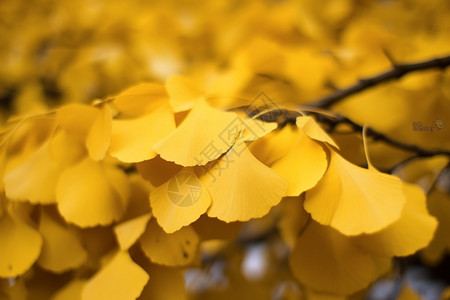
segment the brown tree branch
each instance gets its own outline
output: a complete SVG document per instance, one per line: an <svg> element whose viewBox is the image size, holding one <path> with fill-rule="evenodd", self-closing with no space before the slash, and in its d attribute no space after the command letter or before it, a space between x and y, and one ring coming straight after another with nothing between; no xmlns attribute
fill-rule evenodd
<svg viewBox="0 0 450 300"><path fill-rule="evenodd" d="M328 108L345 98L375 86L395 79L399 79L408 73L430 69L444 69L450 65L450 56L448 56L411 64L400 64L398 65L394 64L392 69L384 73L382 73L376 76L360 80L355 84L341 90L338 90L332 94L323 98L310 102L312 103L305 104L305 106L320 108Z"/></svg>
<svg viewBox="0 0 450 300"><path fill-rule="evenodd" d="M426 149L413 144L410 144L399 141L369 127L366 130L366 135L374 139L375 140L382 141L394 147L408 151L416 158L421 157L430 157L438 155L445 155L450 157L450 150L442 149ZM328 132L333 132L336 127L341 124L347 124L352 128L352 132L362 132L363 126L346 117L333 112L333 116L324 115L318 112L307 112L316 116L317 121L323 124L326 124ZM261 114L257 118L263 121L270 122L277 122L281 128L282 127L288 124L296 124L296 118L302 115L299 112L290 110L277 108L276 110Z"/></svg>
<svg viewBox="0 0 450 300"><path fill-rule="evenodd" d="M380 140L394 147L415 153L417 157L429 157L437 155L445 155L450 156L450 151L445 149L426 149L413 144L405 143L394 139L382 133L371 128L367 128L366 133L368 137L371 137L375 140ZM337 125L341 124L345 124L350 125L355 132L362 132L363 126L355 122L344 116L340 115L336 115L336 117L331 117L316 113L312 113L317 116L317 121L322 123L326 123L330 128L331 132Z"/></svg>

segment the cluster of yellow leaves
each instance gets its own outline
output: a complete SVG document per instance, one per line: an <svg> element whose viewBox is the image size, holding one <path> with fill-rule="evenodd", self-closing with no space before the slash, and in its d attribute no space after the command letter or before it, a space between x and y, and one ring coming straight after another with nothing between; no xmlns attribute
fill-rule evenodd
<svg viewBox="0 0 450 300"><path fill-rule="evenodd" d="M169 80L166 86L151 83L133 86L113 97L96 101L92 105L68 104L46 114L32 115L10 124L2 138L4 198L1 203L0 236L0 276L6 278L25 277L37 267L55 274L72 274L61 286L54 287L53 299L134 299L149 294L164 293L153 282L152 268L167 268L165 272L177 274L180 268L199 264L200 246L206 240L223 238L217 228L224 226L224 231L231 230L235 224L263 217L276 206L287 209L280 222L280 232L291 247L290 266L295 278L308 289L344 296L358 292L389 271L391 257L413 254L430 242L437 225L436 220L427 212L425 195L419 187L403 182L397 177L379 172L369 163L368 169L357 166L341 157L338 146L312 117L298 116L296 124L277 128L277 124L257 120L239 112L224 111L211 105L204 95L181 99L171 90L193 90L187 79ZM213 231L206 234L205 227L212 227ZM182 111L178 107L192 107ZM286 204L279 204L284 197Z"/></svg>
<svg viewBox="0 0 450 300"><path fill-rule="evenodd" d="M447 184L434 189L427 199L417 182L427 192L448 161L448 156L408 165L395 176L382 173L372 166L362 148L360 133L349 134L347 128L339 128L330 136L309 116L299 116L295 123L279 128L276 123L258 121L255 115L276 110L280 107L291 109L338 89L392 67L388 55L399 64L450 53L450 7L447 1L310 0L294 1L129 1L125 4L103 0L51 1L34 0L0 2L0 57L4 63L0 71L1 124L6 114L26 114L21 118L14 117L3 126L0 143L0 299L182 299L195 296L185 292L183 274L188 267L201 265L202 255L224 251L223 240L277 227L283 242L289 246L289 265L283 269L283 280L297 280L292 290L289 283L282 297L295 299L298 283L307 299L358 299L377 278L389 273L392 257L411 255L430 244L421 254L428 263L438 263L450 248L448 235L450 214ZM450 135L448 128L431 132L414 130L414 122L430 127L438 120L449 123L450 71L441 70L409 75L397 82L356 95L334 106L336 111L402 141L424 147L449 149ZM375 141L368 141L373 165L388 169L411 154ZM243 274L230 269L229 293L221 294L224 299L255 296L250 292L242 292ZM260 286L260 296L269 293L276 274ZM232 262L239 265L243 254L235 250ZM99 97L92 105L82 104Z"/></svg>

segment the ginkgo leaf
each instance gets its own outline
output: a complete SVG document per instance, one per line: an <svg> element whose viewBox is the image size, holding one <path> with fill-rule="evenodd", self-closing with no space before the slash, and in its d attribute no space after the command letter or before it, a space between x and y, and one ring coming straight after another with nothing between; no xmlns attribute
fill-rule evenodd
<svg viewBox="0 0 450 300"><path fill-rule="evenodd" d="M61 214L67 221L75 224L81 227L87 227L99 225L106 225L118 220L122 216L126 209L129 195L127 176L120 170L111 166L104 165L89 158L85 159L64 171L59 180L56 189L56 195L58 207Z"/></svg>
<svg viewBox="0 0 450 300"><path fill-rule="evenodd" d="M147 283L149 279L149 275L138 265L130 258L128 252L120 251L97 273L85 283L82 293L82 299L87 300L110 299L110 300L135 299L141 294L144 287Z"/></svg>
<svg viewBox="0 0 450 300"><path fill-rule="evenodd" d="M389 264L389 259L378 258L368 253L352 243L351 238L347 237L330 227L321 225L315 221L311 221L307 227L298 238L290 257L290 266L293 273L299 282L312 289L323 292L340 295L348 295L353 293L366 287L386 271Z"/></svg>
<svg viewBox="0 0 450 300"><path fill-rule="evenodd" d="M247 141L254 141L268 134L274 130L278 127L278 124L274 122L264 122L257 119L244 119L243 122L243 130L241 135L240 140Z"/></svg>
<svg viewBox="0 0 450 300"><path fill-rule="evenodd" d="M433 236L437 226L437 220L428 213L426 203L426 197L422 190L417 186L410 184L404 183L403 187L406 197L406 202L400 219L395 222L384 229L371 235L364 235L355 237L355 242L366 251L377 255L390 257L395 256L404 256L411 255L420 249L428 245Z"/></svg>
<svg viewBox="0 0 450 300"><path fill-rule="evenodd" d="M70 230L52 218L49 214L42 210L40 218L39 230L43 238L43 245L40 257L37 262L42 267L53 272L59 273L79 267L87 258L87 254L75 232Z"/></svg>
<svg viewBox="0 0 450 300"><path fill-rule="evenodd" d="M282 157L273 163L271 168L289 182L289 188L284 196L298 196L305 191L315 186L325 173L328 163L326 154L322 146L304 134L302 130L296 130L292 128L285 130L290 130L291 134L291 139L295 141L288 152Z"/></svg>
<svg viewBox="0 0 450 300"><path fill-rule="evenodd" d="M365 169L352 164L347 161L334 151L330 149L330 160L328 168L324 176L315 187L307 191L304 204L306 211L310 213L313 219L324 225L329 225L346 235L358 235L364 233L374 233L388 226L400 218L405 201L402 183L397 177L379 172L374 169Z"/></svg>
<svg viewBox="0 0 450 300"><path fill-rule="evenodd" d="M287 182L275 172L256 159L246 146L239 154L235 152L233 147L213 165L205 167L207 172L200 179L210 193L212 202L211 206L207 212L208 216L215 217L226 222L241 221L247 221L253 218L258 218L263 216L269 212L270 208L278 204L287 190L288 186Z"/></svg>
<svg viewBox="0 0 450 300"><path fill-rule="evenodd" d="M75 279L74 279L62 288L60 289L52 296L51 300L78 300L82 299L82 293L84 286L86 282L85 280Z"/></svg>
<svg viewBox="0 0 450 300"><path fill-rule="evenodd" d="M112 129L111 144L109 149L109 153L121 161L129 163L133 163L151 159L157 155L153 149L154 144L169 135L175 128L175 122L173 113L167 104L156 109L150 113L141 117L135 119L113 120L112 125Z"/></svg>
<svg viewBox="0 0 450 300"><path fill-rule="evenodd" d="M274 162L283 157L290 151L292 147L296 142L296 140L293 135L293 130L291 126L285 126L279 130L272 131L267 135L261 138L256 140L249 145L249 148L255 157L266 165L271 166Z"/></svg>
<svg viewBox="0 0 450 300"><path fill-rule="evenodd" d="M167 182L150 193L150 202L153 213L157 220L159 225L168 233L172 233L180 229L181 227L186 226L197 220L207 210L211 203L211 198L208 192L200 181L192 168L184 168Z"/></svg>
<svg viewBox="0 0 450 300"><path fill-rule="evenodd" d="M203 96L204 92L193 82L188 78L183 76L177 75L169 77L166 81L166 88L168 93L170 97L170 102L175 112L185 111L190 109L195 106L196 102L200 100Z"/></svg>
<svg viewBox="0 0 450 300"><path fill-rule="evenodd" d="M152 299L159 300L181 300L186 299L185 281L182 272L176 268L162 266L151 264L148 268L146 268L151 278L151 279L145 287L141 295L138 299L145 300Z"/></svg>
<svg viewBox="0 0 450 300"><path fill-rule="evenodd" d="M24 201L28 201L35 204L39 203L44 204L55 203L55 189L54 189L60 174L60 169L58 165L51 155L48 142L46 142L32 154L29 158L16 168L6 173L4 178L5 192L8 198L12 200Z"/></svg>
<svg viewBox="0 0 450 300"><path fill-rule="evenodd" d="M215 160L230 148L234 143L236 138L240 133L242 129L242 125L235 113L221 111L210 106L205 100L200 100L194 107L186 118L175 131L156 144L153 148L162 158L180 165L185 166L204 165L210 161Z"/></svg>
<svg viewBox="0 0 450 300"><path fill-rule="evenodd" d="M129 174L129 184L130 194L128 207L125 213L122 218L122 220L130 220L143 215L143 214L150 213L150 204L148 200L150 191L154 188L150 183L138 174Z"/></svg>
<svg viewBox="0 0 450 300"><path fill-rule="evenodd" d="M4 191L4 178L7 162L7 145L0 142L0 178L3 178L3 180L0 180L0 192L3 191ZM2 206L0 203L0 219L2 215Z"/></svg>
<svg viewBox="0 0 450 300"><path fill-rule="evenodd" d="M38 258L41 252L42 242L43 244L42 238L38 231L33 228L17 217L11 216L5 212L3 216L0 220L0 277L15 277L24 273L29 269Z"/></svg>
<svg viewBox="0 0 450 300"><path fill-rule="evenodd" d="M60 167L62 169L72 165L86 156L86 150L83 144L72 138L68 133L63 130L58 130L53 136L49 142L49 151L52 158Z"/></svg>
<svg viewBox="0 0 450 300"><path fill-rule="evenodd" d="M111 141L111 131L113 114L112 110L108 104L104 104L102 108L97 111L96 116L93 122L86 138L86 146L88 150L90 156L93 160L98 161L103 159L110 145Z"/></svg>
<svg viewBox="0 0 450 300"><path fill-rule="evenodd" d="M174 233L168 234L156 223L156 220L151 220L149 223L145 232L140 239L141 247L148 258L155 263L168 266L184 266L190 264L193 260L197 251L199 240L198 236L194 230L189 226L184 227Z"/></svg>
<svg viewBox="0 0 450 300"><path fill-rule="evenodd" d="M126 89L113 97L113 103L116 109L122 114L132 117L137 117L148 113L154 111L155 107L159 107L162 104L168 103L168 95L163 84L150 83L141 83Z"/></svg>
<svg viewBox="0 0 450 300"><path fill-rule="evenodd" d="M437 218L438 222L437 230L436 231L431 242L421 253L424 259L430 264L435 265L441 261L450 250L450 237L448 233L450 226L450 195L444 191L437 188L433 189L428 198L428 207L431 214Z"/></svg>
<svg viewBox="0 0 450 300"><path fill-rule="evenodd" d="M143 178L151 182L152 186L159 186L166 182L182 169L183 167L172 162L167 161L163 159L159 155L155 157L155 158L141 162L136 164L136 168Z"/></svg>
<svg viewBox="0 0 450 300"><path fill-rule="evenodd" d="M286 243L292 248L294 247L296 241L299 234L307 225L310 219L309 215L308 215L303 206L304 197L285 197L280 204L281 211L280 218L278 224L279 231L281 236Z"/></svg>
<svg viewBox="0 0 450 300"><path fill-rule="evenodd" d="M405 284L403 284L403 287L400 292L396 300L420 300L422 299L416 291L412 289L409 285ZM440 299L448 299L444 297L443 297Z"/></svg>
<svg viewBox="0 0 450 300"><path fill-rule="evenodd" d="M63 106L57 110L56 119L57 124L63 128L69 135L75 138L80 142L85 143L87 137L92 124L97 116L98 110L94 107L89 105L79 104L68 104Z"/></svg>
<svg viewBox="0 0 450 300"><path fill-rule="evenodd" d="M121 250L126 250L130 248L139 238L144 232L151 217L151 213L148 213L143 215L119 224L114 227L114 232L119 243Z"/></svg>
<svg viewBox="0 0 450 300"><path fill-rule="evenodd" d="M340 149L339 148L333 140L316 122L312 117L308 116L301 116L296 118L296 124L298 128L302 129L305 134L312 139L322 142L327 143L332 146L338 149Z"/></svg>
<svg viewBox="0 0 450 300"><path fill-rule="evenodd" d="M95 226L97 227L83 228L80 231L80 236L82 243L83 247L87 250L88 254L88 258L86 262L83 266L94 269L98 269L99 266L102 262L103 258L110 254L112 250L117 248L117 240L114 234L113 230L113 226Z"/></svg>

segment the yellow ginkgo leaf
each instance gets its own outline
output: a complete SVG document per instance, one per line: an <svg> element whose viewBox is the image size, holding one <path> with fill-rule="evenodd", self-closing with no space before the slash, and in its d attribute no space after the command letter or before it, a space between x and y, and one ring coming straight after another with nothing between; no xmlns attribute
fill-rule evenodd
<svg viewBox="0 0 450 300"><path fill-rule="evenodd" d="M200 100L194 107L186 118L175 131L156 144L153 148L163 159L184 166L204 165L210 161L215 160L231 147L242 130L242 125L238 116L234 113L221 111L210 106L205 100Z"/></svg>
<svg viewBox="0 0 450 300"><path fill-rule="evenodd" d="M404 284L396 300L419 300L423 299L419 294L408 285L406 284ZM443 297L440 299L445 300L449 298L447 298Z"/></svg>
<svg viewBox="0 0 450 300"><path fill-rule="evenodd" d="M25 283L25 279L18 277L13 280L9 279L0 279L0 299L5 300L28 300L30 294Z"/></svg>
<svg viewBox="0 0 450 300"><path fill-rule="evenodd" d="M48 142L46 142L20 165L11 171L7 171L4 178L5 190L6 195L10 200L27 201L35 204L39 203L44 204L55 203L55 187L60 174L60 169L58 165L51 155Z"/></svg>
<svg viewBox="0 0 450 300"><path fill-rule="evenodd" d="M324 174L327 168L328 163L326 154L323 147L318 143L310 138L301 130L297 130L290 127L289 126L291 134L291 139L295 141L292 145L290 150L282 157L273 163L271 168L289 182L289 188L284 196L298 196L305 191L314 187Z"/></svg>
<svg viewBox="0 0 450 300"><path fill-rule="evenodd" d="M43 268L53 272L60 273L79 267L87 258L87 254L75 232L70 230L52 218L52 217L42 209L39 226L39 230L43 238L43 245L40 257L37 262Z"/></svg>
<svg viewBox="0 0 450 300"><path fill-rule="evenodd" d="M199 100L203 97L204 91L199 88L194 82L188 78L183 76L177 75L169 77L166 81L166 88L168 93L170 97L170 102L175 112L185 111L191 109L196 103Z"/></svg>
<svg viewBox="0 0 450 300"><path fill-rule="evenodd" d="M95 107L87 105L81 104L70 104L63 106L57 110L56 119L57 124L61 127L71 136L72 136L80 142L85 143L87 137L92 124L97 116L98 111Z"/></svg>
<svg viewBox="0 0 450 300"><path fill-rule="evenodd" d="M197 220L207 210L211 203L211 198L208 192L200 181L192 168L184 168L167 182L150 193L150 202L154 216L155 216L159 225L168 233L172 233L180 229L181 227L186 226Z"/></svg>
<svg viewBox="0 0 450 300"><path fill-rule="evenodd" d="M287 197L283 199L280 205L281 212L280 217L278 224L279 231L281 236L286 243L292 248L293 248L299 234L307 225L310 219L309 215L308 215L303 206L304 197Z"/></svg>
<svg viewBox="0 0 450 300"><path fill-rule="evenodd" d="M243 130L241 135L240 140L247 141L254 141L268 134L277 128L277 123L273 122L267 122L261 121L257 119L244 119L242 120L243 124Z"/></svg>
<svg viewBox="0 0 450 300"><path fill-rule="evenodd" d="M364 233L374 233L388 226L400 218L405 201L402 183L397 177L379 172L374 169L365 169L352 164L330 149L330 160L328 168L324 176L314 188L307 191L304 204L306 211L310 213L313 219L324 225L329 225L346 235L358 235Z"/></svg>
<svg viewBox="0 0 450 300"><path fill-rule="evenodd" d="M172 266L184 266L190 264L195 257L199 241L198 235L196 233L190 226L184 227L174 233L168 234L157 224L156 220L151 220L149 223L145 232L140 239L141 246L146 255L152 262L163 265Z"/></svg>
<svg viewBox="0 0 450 300"><path fill-rule="evenodd" d="M58 130L53 136L49 142L49 151L52 158L60 167L62 169L73 164L83 158L86 154L86 150L83 144L79 142L75 139L71 138L68 133L63 130Z"/></svg>
<svg viewBox="0 0 450 300"><path fill-rule="evenodd" d="M444 191L437 188L433 189L428 198L428 207L431 214L437 218L438 222L438 227L430 244L421 253L426 261L430 264L434 265L440 262L445 255L445 254L450 252L450 237L449 233L450 227L450 195Z"/></svg>
<svg viewBox="0 0 450 300"><path fill-rule="evenodd" d="M149 275L138 265L130 258L128 252L120 251L97 273L85 283L82 293L82 299L87 300L110 299L110 300L135 299L141 294L144 287L147 283L149 279Z"/></svg>
<svg viewBox="0 0 450 300"><path fill-rule="evenodd" d="M102 259L106 256L111 253L111 249L117 249L117 240L114 234L113 230L114 226L96 226L98 227L84 228L80 229L80 236L84 247L88 253L88 258L86 262L83 266L87 266L89 268L97 269L101 263Z"/></svg>
<svg viewBox="0 0 450 300"><path fill-rule="evenodd" d="M143 178L151 182L152 186L159 186L166 182L182 169L183 167L172 162L167 161L163 159L159 155L155 157L155 158L141 162L136 164L136 168Z"/></svg>
<svg viewBox="0 0 450 300"><path fill-rule="evenodd" d="M82 293L84 286L86 282L85 280L74 279L62 288L57 291L52 297L51 300L78 300L82 299Z"/></svg>
<svg viewBox="0 0 450 300"><path fill-rule="evenodd" d="M308 116L299 116L301 117L297 117L296 122L297 127L303 130L304 133L309 137L315 140L326 143L336 148L339 148L333 140L317 123L312 117Z"/></svg>
<svg viewBox="0 0 450 300"><path fill-rule="evenodd" d="M152 111L157 107L164 103L168 103L168 95L163 85L155 83L142 83L128 88L117 95L113 97L113 104L120 113L127 116L134 117L140 116Z"/></svg>
<svg viewBox="0 0 450 300"><path fill-rule="evenodd" d="M175 121L173 113L168 103L159 107L148 114L135 119L113 120L112 123L111 144L109 149L109 153L121 161L129 163L139 162L153 158L157 155L153 149L154 144L168 135L175 129Z"/></svg>
<svg viewBox="0 0 450 300"><path fill-rule="evenodd" d="M123 216L122 220L130 220L143 215L150 212L149 194L153 187L149 182L136 173L128 175L129 183L130 194L128 208Z"/></svg>
<svg viewBox="0 0 450 300"><path fill-rule="evenodd" d="M310 288L320 292L324 292L339 295L348 295L353 293L366 287L386 271L389 264L389 259L381 259L368 253L352 243L352 240L330 227L321 225L312 220L307 227L298 238L290 257L290 266L293 273L299 282Z"/></svg>
<svg viewBox="0 0 450 300"><path fill-rule="evenodd" d="M269 212L270 208L278 204L286 192L288 187L287 182L271 169L256 159L246 146L242 151L236 152L233 147L213 165L205 167L206 172L201 178L202 183L205 185L210 193L212 202L211 206L207 212L208 216L217 218L226 222L241 221L247 221L253 218L258 218L263 216Z"/></svg>
<svg viewBox="0 0 450 300"><path fill-rule="evenodd" d="M141 295L137 300L146 300L150 299L161 300L181 300L186 299L185 283L183 273L176 268L173 268L151 264L148 268L146 268L151 278L151 280L145 287Z"/></svg>
<svg viewBox="0 0 450 300"><path fill-rule="evenodd" d="M4 178L7 162L7 147L6 143L4 143L0 142L0 178ZM2 180L0 180L0 192L4 191L4 179ZM0 219L2 215L2 208L0 203Z"/></svg>
<svg viewBox="0 0 450 300"><path fill-rule="evenodd" d="M117 168L94 161L87 157L80 162L64 171L59 180L56 189L56 195L58 207L61 214L67 221L75 224L81 227L87 227L99 225L106 225L119 220L125 211L129 200L128 181L126 176L122 171Z"/></svg>
<svg viewBox="0 0 450 300"><path fill-rule="evenodd" d="M93 160L98 161L103 159L110 145L111 141L111 133L113 113L112 110L108 104L104 104L103 107L96 112L96 116L91 126L86 139L86 146L88 150L90 156Z"/></svg>
<svg viewBox="0 0 450 300"><path fill-rule="evenodd" d="M430 215L427 210L426 197L422 190L418 186L404 183L403 188L406 196L406 200L402 214L399 220L378 232L371 235L364 235L355 237L355 242L366 251L377 255L390 257L395 256L404 256L411 255L420 249L425 247L432 239L437 226L437 222L435 218Z"/></svg>
<svg viewBox="0 0 450 300"><path fill-rule="evenodd" d="M283 157L291 150L292 146L296 143L295 139L293 135L293 130L291 126L285 126L279 130L272 131L267 135L261 138L256 140L249 145L249 148L256 158L265 164L271 166L274 162Z"/></svg>
<svg viewBox="0 0 450 300"><path fill-rule="evenodd" d="M38 231L28 225L17 217L11 216L6 211L0 221L0 277L15 277L24 273L29 269L38 258L41 251L42 243L42 238Z"/></svg>
<svg viewBox="0 0 450 300"><path fill-rule="evenodd" d="M126 250L130 248L139 238L144 232L147 226L147 224L151 217L150 212L141 216L127 221L117 225L114 228L114 232L119 243L121 250Z"/></svg>

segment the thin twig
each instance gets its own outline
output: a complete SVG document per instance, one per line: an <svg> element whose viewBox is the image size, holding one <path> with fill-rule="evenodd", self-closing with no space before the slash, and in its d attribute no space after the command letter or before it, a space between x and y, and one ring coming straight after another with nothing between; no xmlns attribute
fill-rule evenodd
<svg viewBox="0 0 450 300"><path fill-rule="evenodd" d="M335 104L345 98L375 86L395 79L399 79L408 73L430 69L444 69L450 65L450 56L443 57L434 59L412 64L402 64L396 65L394 64L392 69L386 72L373 77L359 80L359 82L344 89L338 90L330 95L307 104L304 105L307 106L321 108L327 108Z"/></svg>
<svg viewBox="0 0 450 300"><path fill-rule="evenodd" d="M379 140L397 148L401 149L415 153L417 157L429 157L437 155L445 155L450 156L450 151L443 149L427 149L420 147L416 145L405 143L391 138L387 136L382 133L371 128L367 128L367 136L371 137L375 140ZM334 118L329 117L324 115L316 114L318 121L328 124L332 131L338 124L345 124L350 125L355 132L362 132L363 126L354 122L348 118L341 115L338 115Z"/></svg>

